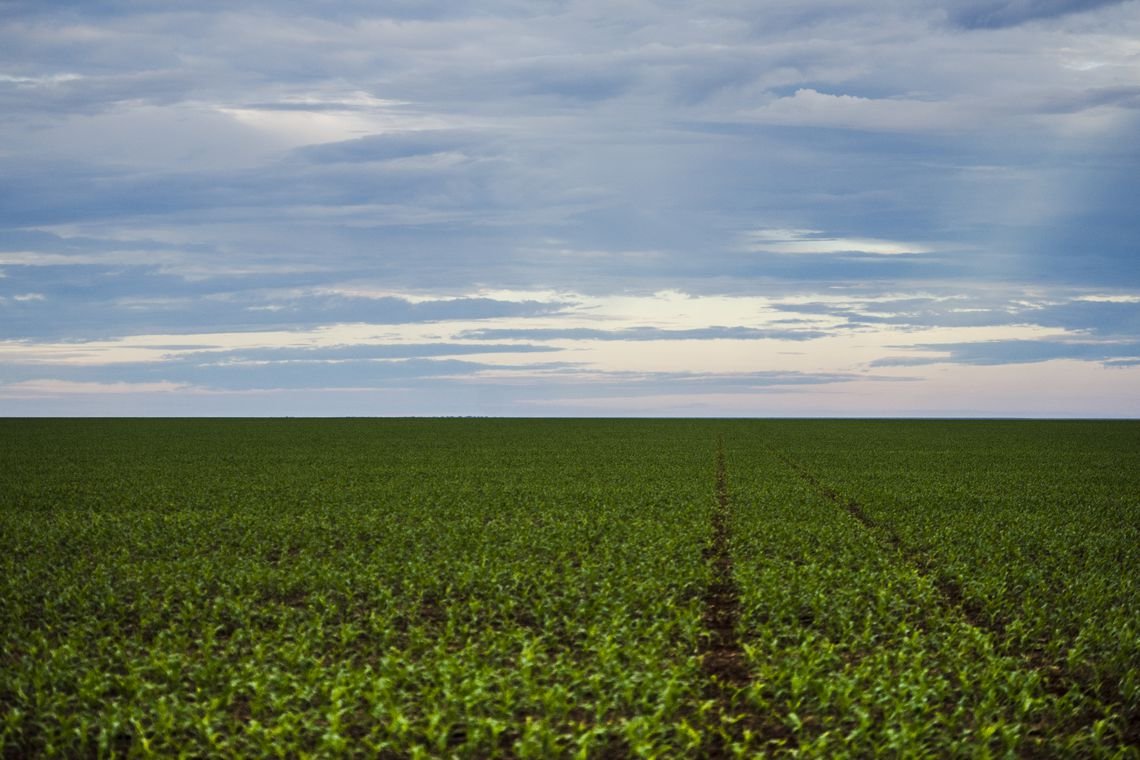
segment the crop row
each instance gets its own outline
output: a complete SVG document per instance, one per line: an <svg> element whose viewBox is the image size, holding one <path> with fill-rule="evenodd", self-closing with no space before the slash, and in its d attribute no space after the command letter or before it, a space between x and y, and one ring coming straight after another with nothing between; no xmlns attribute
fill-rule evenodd
<svg viewBox="0 0 1140 760"><path fill-rule="evenodd" d="M385 757L710 756L1137 756L1136 709L1139 450L1136 425L761 421L340 420L336 421L9 421L0 424L0 756L278 756L354 754Z"/></svg>
<svg viewBox="0 0 1140 760"><path fill-rule="evenodd" d="M972 622L988 633L996 652L1019 661L1042 678L1048 691L1080 704L1078 714L1112 745L1140 746L1140 561L1140 427L1134 422L878 422L770 424L768 442L779 441L781 456L809 470L823 486L856 503L881 540L897 543L902 553L962 609Z"/></svg>
<svg viewBox="0 0 1140 760"><path fill-rule="evenodd" d="M730 454L734 508L734 551L742 598L741 640L751 667L752 685L740 695L739 713L768 718L756 726L747 749L812 756L944 755L993 756L1093 756L1121 752L1122 740L1113 710L1077 690L1055 691L1039 669L1002 645L989 630L976 626L928 573L767 448L768 440L744 439Z"/></svg>
<svg viewBox="0 0 1140 760"><path fill-rule="evenodd" d="M340 425L335 436L319 426L181 426L178 440L167 440L163 428L138 424L110 446L64 448L58 473L28 449L8 462L42 472L14 477L3 515L0 601L6 647L2 693L5 755L137 754L246 756L338 753L541 757L560 754L685 752L699 743L701 595L709 571L700 553L707 534L710 458L682 436L647 441L639 434L590 426L549 437L484 425ZM46 438L25 445L59 446Z"/></svg>

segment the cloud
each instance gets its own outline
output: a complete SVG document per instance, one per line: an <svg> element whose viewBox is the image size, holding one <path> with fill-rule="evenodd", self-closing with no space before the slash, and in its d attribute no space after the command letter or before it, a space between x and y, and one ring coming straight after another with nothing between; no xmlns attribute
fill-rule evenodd
<svg viewBox="0 0 1140 760"><path fill-rule="evenodd" d="M407 102L377 98L363 91L341 94L291 95L278 102L268 102L217 106L219 112L275 140L279 145L289 147L348 141L369 134L441 129L447 126L447 119L415 111Z"/></svg>
<svg viewBox="0 0 1140 760"><path fill-rule="evenodd" d="M942 356L901 356L887 357L871 362L874 367L910 367L932 364L950 363L978 365L1003 365L1045 362L1060 359L1100 362L1112 366L1128 366L1140 360L1140 341L1110 342L1086 342L1070 340L1007 340L970 343L920 344L910 348L923 352L939 352Z"/></svg>
<svg viewBox="0 0 1140 760"><path fill-rule="evenodd" d="M1140 304L1140 295L1128 294L1089 294L1076 297L1074 300L1083 302L1100 303L1135 304Z"/></svg>
<svg viewBox="0 0 1140 760"><path fill-rule="evenodd" d="M616 341L703 340L784 340L801 341L822 337L829 334L818 330L804 329L764 329L744 327L711 326L704 328L677 330L648 327L637 327L608 330L591 328L551 328L487 329L471 330L461 333L460 337L478 340L597 340Z"/></svg>
<svg viewBox="0 0 1140 760"><path fill-rule="evenodd" d="M1101 7L1121 4L1126 0L968 0L950 4L949 17L953 23L967 29L994 29L1014 26L1041 19L1047 19L1096 9Z"/></svg>
<svg viewBox="0 0 1140 760"><path fill-rule="evenodd" d="M174 262L156 267L126 264L139 260L131 256L119 264L72 264L73 259L88 260L82 256L50 255L46 257L13 257L9 291L14 293L5 314L5 337L43 340L64 337L89 340L160 332L219 332L282 329L291 330L338 323L366 323L380 325L425 324L461 320L470 325L493 319L534 317L557 314L571 305L567 302L459 296L416 297L370 290L363 286L337 282L328 274L283 271L211 272L212 277L186 279L184 265ZM321 279L330 279L327 285L314 285ZM67 309L58 308L61 299L67 303Z"/></svg>
<svg viewBox="0 0 1140 760"><path fill-rule="evenodd" d="M960 129L971 125L968 114L951 102L939 101L927 101L905 98L870 98L847 94L832 94L818 91L812 88L799 88L790 96L776 99L762 107L746 113L746 118L757 123L791 126L807 126L876 131L899 132L926 131L942 132Z"/></svg>
<svg viewBox="0 0 1140 760"><path fill-rule="evenodd" d="M744 233L745 249L753 251L786 254L835 254L902 255L928 253L933 249L921 244L875 239L846 238L830 236L817 230L783 229L759 229Z"/></svg>
<svg viewBox="0 0 1140 760"><path fill-rule="evenodd" d="M462 130L425 130L386 132L353 139L299 148L297 152L300 157L319 163L332 163L386 161L422 156L461 153L477 148L489 136Z"/></svg>
<svg viewBox="0 0 1140 760"><path fill-rule="evenodd" d="M913 365L911 389L982 366L1037 390L1038 356L1067 355L1085 372L1072 388L1099 388L1118 409L1138 323L1135 198L1140 194L1140 94L1135 3L824 0L689 4L568 2L224 3L211 0L190 6L64 2L8 2L0 26L0 374L6 382L171 383L186 390L140 394L154 411L242 410L237 393L279 413L290 403L345 412L366 408L452 412L600 408L542 406L568 397L645 398L643 409L772 409L745 402L751 392L815 394L823 409L894 408L882 389L903 361L956 357L973 364ZM938 411L943 393L910 391L915 407ZM131 393L101 393L102 402L130 412ZM82 406L42 401L26 408L82 411Z"/></svg>
<svg viewBox="0 0 1140 760"><path fill-rule="evenodd" d="M1115 339L1140 334L1140 307L1132 294L1055 294L1045 297L1040 293L997 292L993 293L965 293L943 296L896 297L788 303L779 305L784 311L842 319L846 327L854 328L892 325L909 329L1031 325L1046 328L1058 328L1073 334Z"/></svg>
<svg viewBox="0 0 1140 760"><path fill-rule="evenodd" d="M425 358L490 353L514 354L555 352L560 349L547 346L519 344L467 344L447 343L356 345L311 348L267 348L232 351L227 349L192 351L183 357L183 362L197 366L263 366L277 364L330 364L416 358Z"/></svg>
<svg viewBox="0 0 1140 760"><path fill-rule="evenodd" d="M51 379L37 379L8 383L0 383L0 398L36 398L72 395L128 395L162 393L168 394L185 392L191 389L189 385L167 381L147 382L92 382Z"/></svg>

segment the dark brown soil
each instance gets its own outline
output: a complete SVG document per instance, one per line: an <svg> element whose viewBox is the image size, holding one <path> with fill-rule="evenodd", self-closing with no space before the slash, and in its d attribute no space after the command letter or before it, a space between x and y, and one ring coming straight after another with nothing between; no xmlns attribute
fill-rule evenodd
<svg viewBox="0 0 1140 760"><path fill-rule="evenodd" d="M723 446L718 444L716 460L716 503L712 515L712 540L705 553L712 570L712 578L704 597L703 623L706 634L703 640L702 667L706 676L706 697L717 702L717 712L723 715L732 714L734 695L749 684L750 677L744 653L737 631L740 612L739 590L733 578L731 548L731 512ZM724 736L709 732L701 756L712 758L729 757L731 753ZM741 721L733 724L733 731L742 731L744 727Z"/></svg>

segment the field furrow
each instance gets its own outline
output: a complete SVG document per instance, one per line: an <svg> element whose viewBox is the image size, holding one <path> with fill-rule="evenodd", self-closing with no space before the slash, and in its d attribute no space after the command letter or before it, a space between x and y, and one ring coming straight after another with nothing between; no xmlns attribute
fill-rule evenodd
<svg viewBox="0 0 1140 760"><path fill-rule="evenodd" d="M707 699L714 703L720 723L716 730L706 730L701 754L711 758L731 757L731 747L740 745L744 730L756 722L735 710L737 695L749 684L749 671L738 633L740 598L734 575L731 548L731 508L728 490L723 441L718 439L716 454L715 490L716 504L711 513L711 542L706 550L711 576L706 592L703 619L705 634L702 652L702 669L707 680L705 691Z"/></svg>

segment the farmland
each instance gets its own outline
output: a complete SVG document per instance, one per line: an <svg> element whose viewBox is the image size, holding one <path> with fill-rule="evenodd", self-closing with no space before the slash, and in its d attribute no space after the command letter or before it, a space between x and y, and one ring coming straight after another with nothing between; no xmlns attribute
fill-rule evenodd
<svg viewBox="0 0 1140 760"><path fill-rule="evenodd" d="M2 756L277 756L354 754L385 757L864 756L868 755L1140 757L1140 424L1133 422L981 422L661 420L12 420L0 421L0 743Z"/></svg>

